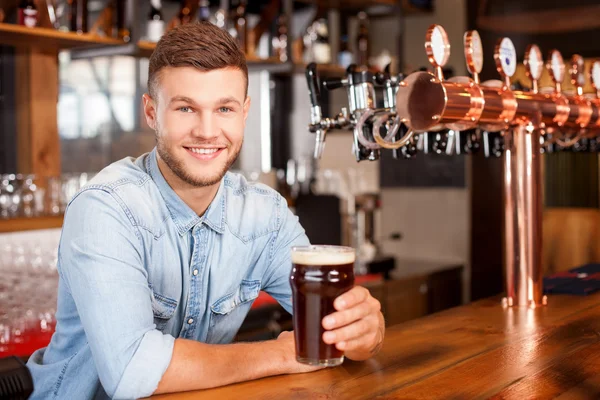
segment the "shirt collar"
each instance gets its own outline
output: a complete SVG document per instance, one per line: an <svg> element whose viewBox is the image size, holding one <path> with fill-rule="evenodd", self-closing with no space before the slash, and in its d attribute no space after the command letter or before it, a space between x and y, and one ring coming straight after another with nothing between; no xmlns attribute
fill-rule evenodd
<svg viewBox="0 0 600 400"><path fill-rule="evenodd" d="M157 154L156 147L148 155L146 159L146 169L158 188L163 198L180 235L183 235L200 223L204 223L215 231L222 234L224 232L225 218L225 205L224 178L221 180L217 194L202 217L200 217L177 195L167 182L158 167Z"/></svg>

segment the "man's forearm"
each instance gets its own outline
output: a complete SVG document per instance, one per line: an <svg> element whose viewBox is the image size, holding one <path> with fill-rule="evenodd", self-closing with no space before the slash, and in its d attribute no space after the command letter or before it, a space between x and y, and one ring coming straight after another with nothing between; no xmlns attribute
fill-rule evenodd
<svg viewBox="0 0 600 400"><path fill-rule="evenodd" d="M204 389L255 379L263 377L288 373L289 357L278 341L274 340L255 343L241 343L226 345L211 345L185 339L176 339L171 361L154 394Z"/></svg>

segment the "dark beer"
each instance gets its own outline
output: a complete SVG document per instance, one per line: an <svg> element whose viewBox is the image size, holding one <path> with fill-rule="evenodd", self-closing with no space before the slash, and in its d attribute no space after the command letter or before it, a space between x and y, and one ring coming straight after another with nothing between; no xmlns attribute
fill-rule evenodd
<svg viewBox="0 0 600 400"><path fill-rule="evenodd" d="M296 355L299 362L312 365L331 366L340 365L343 361L343 352L339 350L333 345L325 344L322 339L324 329L321 323L324 317L335 312L333 304L336 298L353 287L354 283L354 271L355 251L350 248L334 246L311 246L309 247L299 247L292 249L292 258L293 266L290 279L293 294L294 322L294 328L296 343Z"/></svg>

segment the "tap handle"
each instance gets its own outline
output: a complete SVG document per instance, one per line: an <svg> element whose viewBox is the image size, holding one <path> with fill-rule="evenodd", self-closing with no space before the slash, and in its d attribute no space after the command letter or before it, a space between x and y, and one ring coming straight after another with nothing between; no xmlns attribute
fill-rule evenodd
<svg viewBox="0 0 600 400"><path fill-rule="evenodd" d="M317 70L317 64L313 62L309 64L306 68L306 76L309 93L312 107L320 107L320 97L319 78Z"/></svg>
<svg viewBox="0 0 600 400"><path fill-rule="evenodd" d="M333 79L328 79L323 82L324 87L329 90L333 90L344 87L347 81L341 78L331 78Z"/></svg>

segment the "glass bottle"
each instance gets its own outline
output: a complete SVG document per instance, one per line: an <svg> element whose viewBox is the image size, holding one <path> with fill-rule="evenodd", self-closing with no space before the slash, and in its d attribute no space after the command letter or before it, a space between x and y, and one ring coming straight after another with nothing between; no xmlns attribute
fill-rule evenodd
<svg viewBox="0 0 600 400"><path fill-rule="evenodd" d="M19 4L18 13L18 20L19 24L28 27L35 27L38 22L38 10L34 0L22 0Z"/></svg>
<svg viewBox="0 0 600 400"><path fill-rule="evenodd" d="M162 15L162 7L161 0L151 0L151 10L148 16L147 27L147 39L152 42L158 42L164 33L165 27L165 22Z"/></svg>
<svg viewBox="0 0 600 400"><path fill-rule="evenodd" d="M366 12L360 12L358 15L359 24L358 33L356 40L356 61L359 66L368 66L370 53L370 50L368 34L368 18Z"/></svg>

